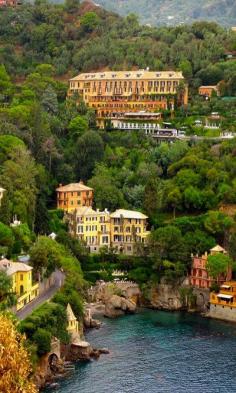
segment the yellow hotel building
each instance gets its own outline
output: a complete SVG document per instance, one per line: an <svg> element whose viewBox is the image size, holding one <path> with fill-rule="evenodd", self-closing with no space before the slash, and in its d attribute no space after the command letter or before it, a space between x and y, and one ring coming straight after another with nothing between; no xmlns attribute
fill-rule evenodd
<svg viewBox="0 0 236 393"><path fill-rule="evenodd" d="M39 287L38 283L33 284L32 279L32 272L33 268L32 267L20 262L16 262L10 261L6 259L0 260L0 270L5 271L7 275L11 277L12 281L12 292L16 294L17 298L16 310L18 311L31 301L36 298L39 294Z"/></svg>
<svg viewBox="0 0 236 393"><path fill-rule="evenodd" d="M161 109L173 109L175 101L179 105L186 105L188 102L188 88L183 77L182 72L138 70L139 71L113 71L94 73L83 73L69 80L69 86L68 97L76 93L82 97L85 103L96 111L97 118L116 117L128 112L138 112L142 111L155 112ZM182 82L183 89L177 89Z"/></svg>
<svg viewBox="0 0 236 393"><path fill-rule="evenodd" d="M137 244L144 243L146 242L147 237L150 233L147 229L147 219L149 218L140 212L120 209L110 214L108 210L102 211L96 211L89 207L82 207L66 215L69 223L69 230L72 235L84 241L89 248L90 252L98 252L101 247L107 246L108 248L112 247L117 250L117 252L131 255L135 253Z"/></svg>

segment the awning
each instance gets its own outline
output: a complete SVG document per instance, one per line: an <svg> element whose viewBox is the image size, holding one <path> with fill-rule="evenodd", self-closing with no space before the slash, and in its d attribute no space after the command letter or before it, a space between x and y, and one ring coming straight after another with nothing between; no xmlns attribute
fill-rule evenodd
<svg viewBox="0 0 236 393"><path fill-rule="evenodd" d="M231 299L234 297L232 295L222 294L218 294L217 297L224 299Z"/></svg>
<svg viewBox="0 0 236 393"><path fill-rule="evenodd" d="M221 288L230 289L230 286L228 285L222 285Z"/></svg>

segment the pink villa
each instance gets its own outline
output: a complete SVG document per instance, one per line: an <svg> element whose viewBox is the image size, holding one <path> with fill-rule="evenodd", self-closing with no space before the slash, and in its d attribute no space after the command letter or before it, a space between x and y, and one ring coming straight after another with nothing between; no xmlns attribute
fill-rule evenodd
<svg viewBox="0 0 236 393"><path fill-rule="evenodd" d="M208 255L207 251L205 254L199 257L198 255L193 257L191 272L189 279L190 280L190 284L198 288L210 288L212 284L215 280L213 278L209 277L208 273L206 269L206 266ZM232 273L230 268L225 276L224 274L219 277L219 284L223 284L226 281L230 281L232 277ZM218 253L222 253L225 254L227 253L225 249L218 245L216 246L210 250L210 255L214 255Z"/></svg>

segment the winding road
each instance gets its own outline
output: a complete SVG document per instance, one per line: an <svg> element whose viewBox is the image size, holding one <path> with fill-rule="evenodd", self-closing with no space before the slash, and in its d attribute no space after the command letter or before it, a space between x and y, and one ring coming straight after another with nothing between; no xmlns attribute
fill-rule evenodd
<svg viewBox="0 0 236 393"><path fill-rule="evenodd" d="M55 284L50 288L46 291L41 294L35 299L29 303L22 309L17 312L16 311L16 315L19 320L23 320L24 319L29 315L37 308L42 304L47 301L51 299L62 285L63 285L65 277L64 273L63 273L59 270L55 272Z"/></svg>

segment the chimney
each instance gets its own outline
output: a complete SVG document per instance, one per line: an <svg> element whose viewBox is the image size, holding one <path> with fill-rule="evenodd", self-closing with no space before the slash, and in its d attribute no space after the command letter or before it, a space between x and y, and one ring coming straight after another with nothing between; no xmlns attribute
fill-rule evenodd
<svg viewBox="0 0 236 393"><path fill-rule="evenodd" d="M83 185L84 184L83 180L80 180L79 183Z"/></svg>
<svg viewBox="0 0 236 393"><path fill-rule="evenodd" d="M59 187L62 187L64 185L61 183L60 182Z"/></svg>

